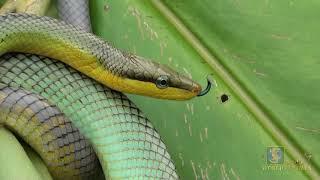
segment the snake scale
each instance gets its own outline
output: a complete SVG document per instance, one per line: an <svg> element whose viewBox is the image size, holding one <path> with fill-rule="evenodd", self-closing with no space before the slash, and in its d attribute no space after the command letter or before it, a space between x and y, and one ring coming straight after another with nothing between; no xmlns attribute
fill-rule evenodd
<svg viewBox="0 0 320 180"><path fill-rule="evenodd" d="M93 177L99 169L99 162L90 143L79 131L63 113L55 106L42 97L34 93L17 88L9 87L6 85L0 85L0 124L4 124L15 132L34 148L43 159L48 166L54 176L67 177L73 177L77 176L84 177Z"/></svg>
<svg viewBox="0 0 320 180"><path fill-rule="evenodd" d="M102 165L105 175L113 179L136 177L142 177L172 179L178 178L173 164L164 144L158 134L136 106L120 93L107 88L74 70L75 68L104 84L116 90L168 99L188 99L200 94L201 89L198 84L162 65L145 60L140 57L122 52L112 47L97 37L66 24L47 17L40 17L22 14L11 14L0 17L0 53L13 52L25 52L38 54L59 59L73 67L69 67L60 62L50 60L44 57L31 55L3 55L0 65L0 82L9 86L3 86L1 91L2 105L7 108L8 103L13 107L24 107L34 113L35 120L26 122L37 123L39 127L43 126L43 119L50 119L51 117L38 116L42 110L48 108L60 115L58 108L80 129L81 133L91 141ZM94 157L88 155L89 150L85 150L88 143L82 138L78 143L81 147L67 147L72 141L65 137L61 137L66 139L66 143L59 144L55 148L63 158L71 152L83 150L83 157L71 158L71 163L78 159L78 165L71 166L78 170L85 166L93 167L97 165ZM35 149L48 151L43 153L52 153L50 148L42 148L51 140L59 139L63 132L52 132L48 129L55 129L52 123L46 123L48 135L40 138L42 143L34 145ZM73 174L84 174L86 178L90 168L82 168L82 172L54 173L58 168L51 162L53 166L50 170L57 178L61 177L84 178ZM51 101L40 106L33 107L33 102L38 102L37 98L41 100L42 96ZM58 125L65 127L67 123L72 130L69 119ZM17 124L17 127L11 126L13 130L21 129L24 124ZM8 118L4 118L7 126L11 125ZM20 100L29 95L31 100ZM20 90L10 87L20 87L28 90ZM50 102L57 105L57 107L51 106ZM10 108L9 114L16 108ZM30 136L26 136L26 141L30 140ZM69 161L61 161L67 165ZM24 116L20 117L24 123ZM11 118L11 123L16 122ZM86 142L83 146L80 142ZM41 94L38 96L32 93ZM60 148L64 146L68 148Z"/></svg>
<svg viewBox="0 0 320 180"><path fill-rule="evenodd" d="M93 145L106 174L114 179L118 178L143 177L151 177L169 179L177 179L174 166L164 144L161 140L159 135L155 130L149 121L136 106L123 95L107 88L60 62L51 60L44 57L8 54L2 57L0 64L0 82L13 87L19 87L30 90L46 98L58 106L72 121L80 130L83 135L89 139Z"/></svg>
<svg viewBox="0 0 320 180"><path fill-rule="evenodd" d="M79 27L83 29L83 30L87 32L91 32L92 31L90 18L89 5L89 1L87 0L57 0L57 6L59 17L63 21Z"/></svg>

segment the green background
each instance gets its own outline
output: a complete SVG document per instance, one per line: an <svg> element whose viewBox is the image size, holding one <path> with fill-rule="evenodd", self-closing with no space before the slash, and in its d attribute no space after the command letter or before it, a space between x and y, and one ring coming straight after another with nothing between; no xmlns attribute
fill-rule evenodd
<svg viewBox="0 0 320 180"><path fill-rule="evenodd" d="M181 179L298 179L319 178L320 146L318 142L320 137L319 104L319 89L320 51L319 18L320 1L314 0L305 1L291 0L203 0L199 1L189 0L96 0L91 2L91 14L94 32L117 47L168 65L177 70L190 76L199 83L205 85L207 75L211 73L216 85L208 95L187 101L170 101L130 95L131 99L140 107L153 123L165 142L174 161ZM268 147L284 146L284 169L267 169L266 156ZM229 97L228 101L222 103L220 97L225 94ZM306 168L306 171L297 168Z"/></svg>

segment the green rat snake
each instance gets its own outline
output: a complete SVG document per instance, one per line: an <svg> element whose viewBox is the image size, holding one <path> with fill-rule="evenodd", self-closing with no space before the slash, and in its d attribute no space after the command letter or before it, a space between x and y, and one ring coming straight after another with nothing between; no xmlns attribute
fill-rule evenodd
<svg viewBox="0 0 320 180"><path fill-rule="evenodd" d="M163 142L159 135L148 120L134 104L125 96L117 91L132 93L160 98L182 100L205 94L208 90L201 91L200 86L190 79L179 74L167 67L134 55L123 52L114 48L104 41L93 35L70 25L50 18L23 14L10 14L0 16L0 55L9 52L22 52L36 54L44 56L16 54L7 54L1 57L0 64L0 101L1 113L0 122L12 129L34 148L46 162L52 175L58 179L77 179L90 178L98 168L98 162L90 145L91 142L98 157L105 175L111 179L136 178L140 177L166 179L178 179L175 168ZM59 59L59 61L46 58L47 57ZM89 138L89 143L84 137ZM74 123L74 128L70 122ZM78 127L83 137L77 129Z"/></svg>

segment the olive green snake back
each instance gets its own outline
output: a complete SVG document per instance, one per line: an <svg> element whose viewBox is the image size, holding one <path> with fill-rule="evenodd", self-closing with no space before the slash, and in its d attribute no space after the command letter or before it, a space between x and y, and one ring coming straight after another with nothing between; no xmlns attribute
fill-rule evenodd
<svg viewBox="0 0 320 180"><path fill-rule="evenodd" d="M69 118L85 137L90 140L99 158L106 176L112 179L146 178L157 179L178 179L174 165L167 150L165 145L158 134L149 121L143 114L127 97L120 93L107 88L60 62L40 56L15 54L9 54L3 56L0 62L0 83L6 84L12 87L20 87L38 94L46 98L60 109Z"/></svg>

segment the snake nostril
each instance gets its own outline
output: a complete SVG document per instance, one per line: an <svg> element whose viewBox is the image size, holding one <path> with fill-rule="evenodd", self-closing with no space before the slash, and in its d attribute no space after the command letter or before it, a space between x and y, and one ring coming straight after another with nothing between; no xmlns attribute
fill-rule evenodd
<svg viewBox="0 0 320 180"><path fill-rule="evenodd" d="M200 85L196 84L193 89L192 92L197 93L195 94L199 94L200 93L202 89Z"/></svg>

